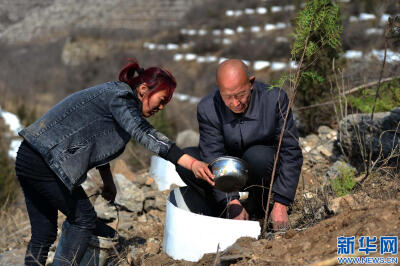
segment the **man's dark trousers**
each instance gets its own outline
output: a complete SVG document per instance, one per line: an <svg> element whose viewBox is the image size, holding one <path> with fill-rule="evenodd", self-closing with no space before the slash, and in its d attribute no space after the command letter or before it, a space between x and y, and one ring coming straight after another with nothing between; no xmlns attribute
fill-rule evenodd
<svg viewBox="0 0 400 266"><path fill-rule="evenodd" d="M276 149L273 147L261 145L256 145L248 148L243 154L241 158L247 162L249 167L249 178L246 184L242 189L242 191L249 191L249 197L247 210L250 215L263 216L265 212L265 208L267 203L268 191L270 183ZM216 189L203 180L196 178L192 172L178 165L176 168L178 173L185 184L197 191L206 201L209 206L213 211L215 216L220 217L224 216L227 205L232 199L239 199L239 194L236 192L230 193L226 193ZM183 151L188 154L201 161L200 155L200 151L198 147L191 147L183 149Z"/></svg>

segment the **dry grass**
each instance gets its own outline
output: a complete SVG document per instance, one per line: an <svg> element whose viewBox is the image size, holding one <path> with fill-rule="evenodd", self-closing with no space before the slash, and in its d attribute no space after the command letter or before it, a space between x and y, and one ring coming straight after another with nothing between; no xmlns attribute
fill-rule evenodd
<svg viewBox="0 0 400 266"><path fill-rule="evenodd" d="M0 253L13 249L22 248L26 246L29 240L30 236L30 224L28 216L25 207L16 207L15 202L11 202L7 200L0 209Z"/></svg>

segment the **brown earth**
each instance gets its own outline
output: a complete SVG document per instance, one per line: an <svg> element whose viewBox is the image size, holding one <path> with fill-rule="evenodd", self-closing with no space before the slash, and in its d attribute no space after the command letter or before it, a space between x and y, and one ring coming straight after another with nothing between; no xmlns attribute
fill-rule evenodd
<svg viewBox="0 0 400 266"><path fill-rule="evenodd" d="M339 215L325 220L314 226L303 231L299 231L291 229L283 235L275 235L274 239L270 240L265 239L257 240L250 238L241 238L230 248L219 255L219 259L216 259L216 254L207 254L197 263L190 263L182 261L175 261L163 253L149 256L142 261L144 265L211 265L217 260L223 265L235 264L238 265L300 265L309 264L337 257L337 237L342 236L356 236L356 240L360 236L396 236L400 235L400 202L397 200L375 200L371 202L354 208L348 207Z"/></svg>
<svg viewBox="0 0 400 266"><path fill-rule="evenodd" d="M241 238L236 243L226 250L217 254L206 254L199 262L195 263L184 261L176 261L161 251L157 254L146 254L136 257L135 264L146 265L269 265L306 265L324 261L327 265L336 265L337 251L337 236L353 236L357 239L361 236L400 236L400 181L398 176L376 175L368 178L355 194L335 199L329 198L329 207L339 214L334 216L327 214L323 215L320 222L315 219L311 223L306 214L298 209L293 211L289 217L292 227L287 233L270 233L268 239ZM339 206L333 206L336 201ZM358 243L354 248L358 249Z"/></svg>
<svg viewBox="0 0 400 266"><path fill-rule="evenodd" d="M289 216L291 229L285 233L269 233L267 239L258 240L249 238L241 238L236 243L226 250L217 254L207 254L198 262L176 261L166 255L162 250L165 213L165 203L146 210L139 214L123 211L119 211L119 221L114 221L109 224L115 228L118 224L118 231L121 237L117 252L113 260L116 265L248 265L305 265L328 260L331 264L337 257L337 236L353 236L357 238L361 236L400 236L400 182L398 174L392 175L376 174L370 176L355 193L336 199L328 192L324 194L318 191L318 186L310 186L303 190L299 187L295 203ZM22 196L15 207L8 211L2 210L1 214L0 239L0 253L7 252L19 254L20 263L30 235L30 228ZM164 199L168 196L168 191L158 192L148 184L140 188L145 191L147 198ZM148 173L135 173L135 180L143 179L141 184L151 179ZM65 218L60 214L60 225ZM305 192L312 196L304 197ZM323 203L325 196L327 204ZM54 253L55 246L51 249Z"/></svg>

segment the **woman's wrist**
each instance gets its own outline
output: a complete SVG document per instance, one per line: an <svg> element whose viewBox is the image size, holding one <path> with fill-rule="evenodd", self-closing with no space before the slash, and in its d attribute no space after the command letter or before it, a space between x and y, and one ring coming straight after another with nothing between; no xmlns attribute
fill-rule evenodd
<svg viewBox="0 0 400 266"><path fill-rule="evenodd" d="M193 171L193 164L198 160L194 158L193 158L192 162L190 164L190 170Z"/></svg>

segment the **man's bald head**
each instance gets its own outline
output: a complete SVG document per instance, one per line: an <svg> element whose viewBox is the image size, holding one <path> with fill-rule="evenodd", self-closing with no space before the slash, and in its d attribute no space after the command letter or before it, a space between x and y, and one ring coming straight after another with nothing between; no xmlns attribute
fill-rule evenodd
<svg viewBox="0 0 400 266"><path fill-rule="evenodd" d="M253 76L249 77L248 72L247 66L240 60L236 59L227 60L220 64L217 70L217 83L219 87L220 94L225 104L232 112L237 113L244 113L249 105L252 87L255 77Z"/></svg>
<svg viewBox="0 0 400 266"><path fill-rule="evenodd" d="M240 60L236 59L230 59L225 61L220 64L217 70L217 84L220 86L226 83L230 83L235 82L239 82L239 83L244 80L248 80L249 79L248 74L248 69L246 65Z"/></svg>

